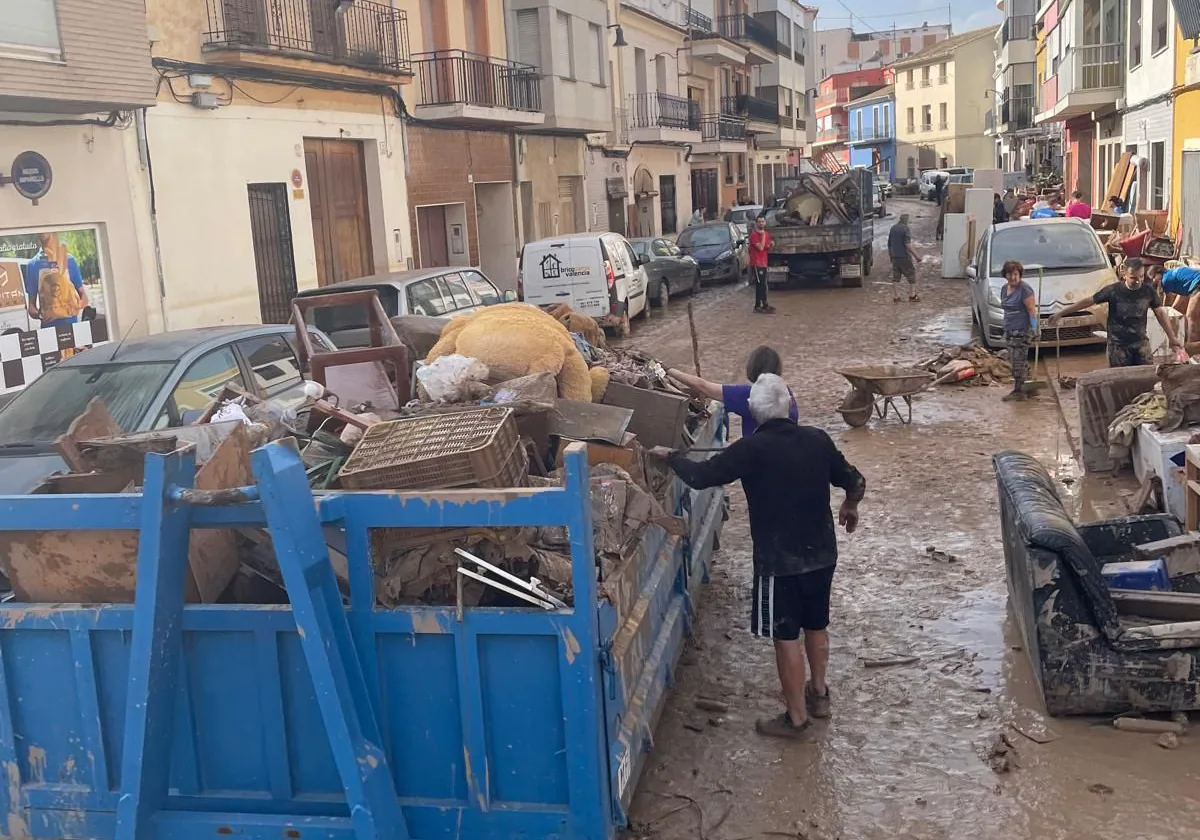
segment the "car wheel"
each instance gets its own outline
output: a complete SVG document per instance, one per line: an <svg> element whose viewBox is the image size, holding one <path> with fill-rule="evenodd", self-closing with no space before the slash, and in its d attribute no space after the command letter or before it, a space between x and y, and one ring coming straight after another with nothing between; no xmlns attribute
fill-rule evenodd
<svg viewBox="0 0 1200 840"><path fill-rule="evenodd" d="M623 315L620 322L617 327L617 334L619 338L627 338L631 333L631 321L628 309Z"/></svg>
<svg viewBox="0 0 1200 840"><path fill-rule="evenodd" d="M648 291L643 291L642 295L643 303L643 307L638 316L643 320L649 320L651 316L651 302L649 296Z"/></svg>
<svg viewBox="0 0 1200 840"><path fill-rule="evenodd" d="M692 287L692 293L695 294L699 292L701 288L701 281L699 268L694 269Z"/></svg>
<svg viewBox="0 0 1200 840"><path fill-rule="evenodd" d="M985 349L994 350L995 346L990 338L986 324L982 315L977 316L980 330L980 335L981 343Z"/></svg>
<svg viewBox="0 0 1200 840"><path fill-rule="evenodd" d="M664 313L668 306L670 298L670 291L668 282L664 279L660 284L658 292L657 303Z"/></svg>

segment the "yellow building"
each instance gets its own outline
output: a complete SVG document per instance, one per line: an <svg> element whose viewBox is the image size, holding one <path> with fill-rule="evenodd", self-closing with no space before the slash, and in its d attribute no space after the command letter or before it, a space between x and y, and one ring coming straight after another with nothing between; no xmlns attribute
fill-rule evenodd
<svg viewBox="0 0 1200 840"><path fill-rule="evenodd" d="M1177 25L1176 30L1173 117L1173 167L1175 186L1170 195L1170 233L1182 229L1182 253L1200 258L1200 54L1193 52L1191 40L1185 40Z"/></svg>
<svg viewBox="0 0 1200 840"><path fill-rule="evenodd" d="M899 171L912 178L919 170L951 166L990 168L995 165L995 143L986 133L985 113L988 109L985 92L994 88L994 27L984 27L952 37L894 64L896 92L897 164Z"/></svg>

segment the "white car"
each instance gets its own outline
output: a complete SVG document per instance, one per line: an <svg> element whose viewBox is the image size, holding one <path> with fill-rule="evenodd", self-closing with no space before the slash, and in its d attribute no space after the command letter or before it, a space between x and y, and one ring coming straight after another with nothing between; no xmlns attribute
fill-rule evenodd
<svg viewBox="0 0 1200 840"><path fill-rule="evenodd" d="M520 256L518 297L523 301L539 306L567 303L573 310L593 317L601 327L616 329L620 335L628 335L630 318L649 314L645 265L649 260L648 255L638 255L625 237L615 233L571 234L525 244Z"/></svg>

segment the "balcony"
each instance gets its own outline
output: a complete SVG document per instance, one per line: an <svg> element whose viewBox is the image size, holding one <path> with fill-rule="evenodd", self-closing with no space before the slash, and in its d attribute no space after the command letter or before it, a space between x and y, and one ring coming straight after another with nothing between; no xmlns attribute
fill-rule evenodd
<svg viewBox="0 0 1200 840"><path fill-rule="evenodd" d="M864 125L860 131L857 127L850 130L847 140L847 144L868 144L890 142L895 136L893 128L889 125L880 126Z"/></svg>
<svg viewBox="0 0 1200 840"><path fill-rule="evenodd" d="M713 23L712 18L699 12L689 6L686 10L685 17L685 24L689 30L694 33L712 33L713 29Z"/></svg>
<svg viewBox="0 0 1200 840"><path fill-rule="evenodd" d="M984 116L984 134L987 136L995 136L997 133L997 124L995 112L992 110L988 110Z"/></svg>
<svg viewBox="0 0 1200 840"><path fill-rule="evenodd" d="M848 129L844 126L836 126L830 129L823 129L817 131L813 144L814 146L845 143L848 138Z"/></svg>
<svg viewBox="0 0 1200 840"><path fill-rule="evenodd" d="M948 121L939 121L938 126L938 131L949 131L949 125Z"/></svg>
<svg viewBox="0 0 1200 840"><path fill-rule="evenodd" d="M357 0L340 14L335 12L333 4L322 0L206 0L207 30L202 34L204 58L214 63L291 73L320 79L370 81L392 84L408 82L411 73L408 44L407 18L404 12L372 0Z"/></svg>
<svg viewBox="0 0 1200 840"><path fill-rule="evenodd" d="M923 123L921 126L921 131L925 133L931 132L933 127L931 123Z"/></svg>
<svg viewBox="0 0 1200 840"><path fill-rule="evenodd" d="M722 113L720 114L706 114L701 117L700 128L702 139L701 143L692 145L692 154L730 154L745 153L747 149L747 135L745 121L737 116Z"/></svg>
<svg viewBox="0 0 1200 840"><path fill-rule="evenodd" d="M738 43L748 50L745 61L750 64L760 65L772 63L776 57L776 39L772 28L761 23L748 15L727 15L716 18L716 32L724 39Z"/></svg>
<svg viewBox="0 0 1200 840"><path fill-rule="evenodd" d="M629 115L630 137L632 142L659 144L693 144L701 141L701 116L699 103L693 100L659 92L630 95L629 100Z"/></svg>
<svg viewBox="0 0 1200 840"><path fill-rule="evenodd" d="M942 75L938 77L938 85L945 85L949 83L948 75Z"/></svg>
<svg viewBox="0 0 1200 840"><path fill-rule="evenodd" d="M772 131L755 135L755 146L760 149L802 149L808 142L807 138L806 121L802 118L794 118L789 114L780 114L777 126Z"/></svg>
<svg viewBox="0 0 1200 840"><path fill-rule="evenodd" d="M1123 45L1119 43L1080 46L1069 49L1053 75L1047 78L1043 86L1042 111L1035 118L1038 123L1066 120L1090 112L1111 110L1116 99L1123 95L1124 75Z"/></svg>
<svg viewBox="0 0 1200 840"><path fill-rule="evenodd" d="M1014 40L1030 41L1034 40L1034 15L1017 15L1006 19L1001 29L1001 46L1005 45Z"/></svg>
<svg viewBox="0 0 1200 840"><path fill-rule="evenodd" d="M414 54L413 63L417 81L415 116L420 119L441 121L469 126L540 126L545 119L541 104L541 77L533 66L458 50L443 50Z"/></svg>
<svg viewBox="0 0 1200 840"><path fill-rule="evenodd" d="M1034 124L1035 102L1032 96L1009 98L1001 101L999 111L998 128L1001 133L1012 133L1031 130L1035 128Z"/></svg>
<svg viewBox="0 0 1200 840"><path fill-rule="evenodd" d="M1008 18L1000 28L1000 38L997 50L997 62L1002 69L1015 64L1031 63L1036 60L1036 43L1034 35L1034 15L1021 15Z"/></svg>
<svg viewBox="0 0 1200 840"><path fill-rule="evenodd" d="M928 88L932 86L932 80L929 78L923 78L919 80L919 86L922 88Z"/></svg>
<svg viewBox="0 0 1200 840"><path fill-rule="evenodd" d="M779 120L779 111L777 102L757 97L746 95L730 97L721 97L721 112L726 115L736 116L745 120L748 130L752 133L767 133L774 130Z"/></svg>

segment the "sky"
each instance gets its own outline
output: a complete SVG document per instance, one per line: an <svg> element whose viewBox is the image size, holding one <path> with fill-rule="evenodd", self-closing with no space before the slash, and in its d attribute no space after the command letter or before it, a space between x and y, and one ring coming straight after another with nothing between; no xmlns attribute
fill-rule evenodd
<svg viewBox="0 0 1200 840"><path fill-rule="evenodd" d="M903 27L919 26L922 22L945 23L949 14L955 34L1002 22L1002 13L997 10L994 0L955 0L950 4L937 5L936 0L914 0L915 10L897 12L895 0L823 0L819 3L820 11L817 19L819 29L837 28L849 25L858 31L890 29L894 26Z"/></svg>

